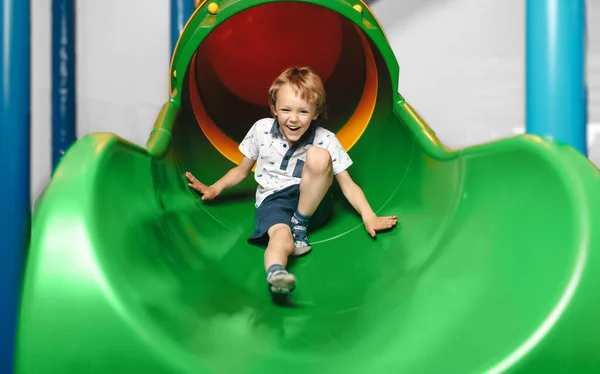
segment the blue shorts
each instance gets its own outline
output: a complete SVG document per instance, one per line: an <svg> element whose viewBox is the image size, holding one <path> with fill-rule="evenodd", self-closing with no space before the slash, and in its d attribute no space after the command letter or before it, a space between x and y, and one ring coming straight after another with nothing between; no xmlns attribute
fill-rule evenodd
<svg viewBox="0 0 600 374"><path fill-rule="evenodd" d="M269 241L268 232L269 228L280 223L291 225L291 218L297 209L299 198L299 183L285 188L268 196L259 206L256 211L255 218L255 231L248 239L248 243L265 249ZM332 202L332 195L331 190L329 190L313 215L310 222L309 230L322 226L329 218L331 214Z"/></svg>

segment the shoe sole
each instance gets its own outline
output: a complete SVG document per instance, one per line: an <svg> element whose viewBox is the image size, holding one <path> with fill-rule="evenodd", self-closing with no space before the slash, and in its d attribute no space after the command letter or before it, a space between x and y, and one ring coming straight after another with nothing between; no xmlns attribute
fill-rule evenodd
<svg viewBox="0 0 600 374"><path fill-rule="evenodd" d="M279 293L288 293L292 292L295 288L296 283L296 279L293 275L288 273L289 274L284 274L276 276L275 279L270 280L269 283L272 292Z"/></svg>
<svg viewBox="0 0 600 374"><path fill-rule="evenodd" d="M300 256L307 254L312 250L312 248L311 246L308 246L304 247L295 247L294 250L293 256L297 257Z"/></svg>

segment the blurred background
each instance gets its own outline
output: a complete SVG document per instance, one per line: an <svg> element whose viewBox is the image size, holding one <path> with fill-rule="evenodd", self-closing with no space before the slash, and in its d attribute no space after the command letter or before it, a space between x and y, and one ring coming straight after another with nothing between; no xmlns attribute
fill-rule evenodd
<svg viewBox="0 0 600 374"><path fill-rule="evenodd" d="M369 3L386 32L400 65L399 91L435 131L443 142L451 148L458 148L490 141L522 133L525 125L525 2L521 0L376 0ZM170 24L170 0L103 0L105 1L77 1L76 47L77 63L76 75L77 129L76 136L80 138L93 132L112 132L134 143L144 146L161 106L168 98L168 84L171 47ZM51 155L51 41L52 0L32 0L32 116L31 197L34 202L50 180L52 166ZM588 154L593 163L600 166L600 1L589 1L587 11L588 43L587 65L588 103Z"/></svg>

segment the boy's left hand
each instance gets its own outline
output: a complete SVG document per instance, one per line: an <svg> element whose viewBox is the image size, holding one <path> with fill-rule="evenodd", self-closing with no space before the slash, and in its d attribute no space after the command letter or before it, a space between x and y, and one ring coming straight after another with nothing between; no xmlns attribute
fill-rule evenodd
<svg viewBox="0 0 600 374"><path fill-rule="evenodd" d="M397 222L397 216L391 216L379 217L375 215L371 215L371 216L363 218L363 220L366 229L370 236L374 238L376 236L376 232L378 231L390 229L396 226Z"/></svg>

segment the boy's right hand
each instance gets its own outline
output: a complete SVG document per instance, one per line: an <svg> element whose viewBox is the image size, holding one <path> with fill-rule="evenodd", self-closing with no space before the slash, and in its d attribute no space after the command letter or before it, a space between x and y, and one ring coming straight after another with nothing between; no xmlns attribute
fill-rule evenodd
<svg viewBox="0 0 600 374"><path fill-rule="evenodd" d="M215 187L211 186L207 186L196 179L190 172L186 172L185 175L189 182L188 185L193 189L202 195L202 200L211 200L218 196L220 192Z"/></svg>

